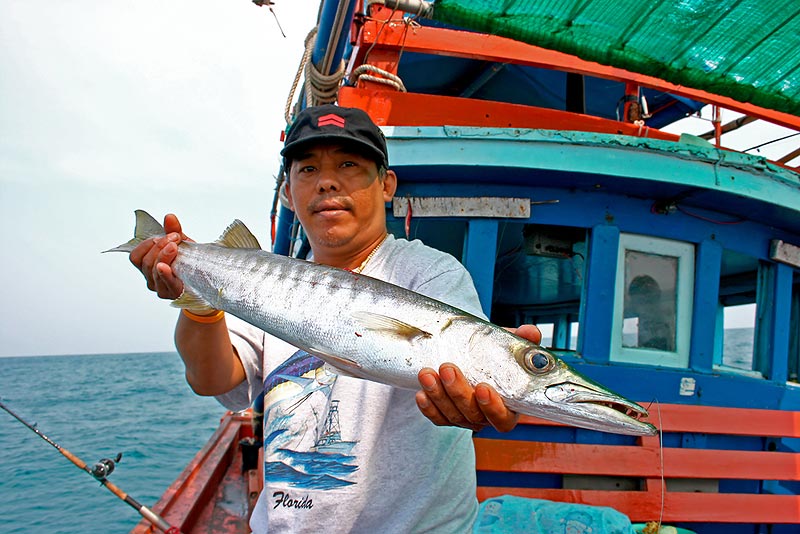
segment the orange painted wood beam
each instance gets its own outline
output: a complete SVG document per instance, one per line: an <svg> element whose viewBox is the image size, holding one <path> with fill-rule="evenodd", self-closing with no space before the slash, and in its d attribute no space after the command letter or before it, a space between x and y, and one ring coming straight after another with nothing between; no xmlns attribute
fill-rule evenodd
<svg viewBox="0 0 800 534"><path fill-rule="evenodd" d="M384 126L465 126L505 128L570 130L614 134L677 141L680 137L657 130L581 114L543 108L489 101L482 101L478 107L473 100L465 98L399 92L388 90L373 90L344 87L340 89L338 101L341 106L358 107L365 110L377 124Z"/></svg>
<svg viewBox="0 0 800 534"><path fill-rule="evenodd" d="M615 476L645 478L661 477L663 455L664 475L668 478L712 479L771 480L800 480L800 455L786 452L760 451L714 450L687 448L667 448L651 447L537 442L475 438L476 468L481 471L536 473L559 473L598 476Z"/></svg>
<svg viewBox="0 0 800 534"><path fill-rule="evenodd" d="M637 477L660 476L659 451L637 446L596 445L475 438L476 470L482 471L548 473L580 474L598 476L622 476Z"/></svg>

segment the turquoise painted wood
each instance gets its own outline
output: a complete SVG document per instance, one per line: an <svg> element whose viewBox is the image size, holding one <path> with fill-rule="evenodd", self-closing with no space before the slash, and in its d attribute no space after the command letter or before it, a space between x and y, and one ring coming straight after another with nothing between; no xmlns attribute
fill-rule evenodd
<svg viewBox="0 0 800 534"><path fill-rule="evenodd" d="M514 167L518 166L543 170L601 175L616 178L632 178L660 183L667 181L671 184L719 191L763 201L775 207L782 207L794 212L800 204L800 174L767 162L764 157L720 150L710 144L704 145L586 132L526 129L463 127L395 127L386 129L390 142L390 159L394 167L424 163L433 166L458 165L487 167L494 165Z"/></svg>

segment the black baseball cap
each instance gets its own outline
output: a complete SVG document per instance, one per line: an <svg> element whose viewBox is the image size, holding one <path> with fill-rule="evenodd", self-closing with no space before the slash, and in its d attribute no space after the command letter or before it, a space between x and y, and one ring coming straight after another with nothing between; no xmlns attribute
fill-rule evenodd
<svg viewBox="0 0 800 534"><path fill-rule="evenodd" d="M306 108L300 112L289 129L283 148L280 153L287 160L300 149L310 144L328 141L339 142L363 150L365 155L372 157L379 165L388 168L388 154L385 137L380 129L371 119L367 113L358 108L347 108L329 104Z"/></svg>

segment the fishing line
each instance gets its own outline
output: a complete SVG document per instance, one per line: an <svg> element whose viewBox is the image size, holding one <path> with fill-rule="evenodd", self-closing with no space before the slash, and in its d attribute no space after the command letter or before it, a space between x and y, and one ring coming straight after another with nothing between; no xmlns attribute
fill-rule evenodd
<svg viewBox="0 0 800 534"><path fill-rule="evenodd" d="M115 495L135 509L143 517L157 528L168 534L181 534L180 530L176 527L171 526L160 516L145 506L141 504L105 478L114 470L115 464L121 460L121 453L114 459L102 459L90 468L84 461L51 439L38 429L35 423L29 423L13 411L0 400L0 407L24 425L49 444L55 448L81 470L85 471Z"/></svg>
<svg viewBox="0 0 800 534"><path fill-rule="evenodd" d="M646 409L649 411L653 403L655 403L657 408L658 418L659 451L661 488L661 498L660 511L658 523L658 529L656 532L660 531L663 519L665 501L666 485L664 473L663 437L663 427L662 416L660 408L660 403L655 396Z"/></svg>

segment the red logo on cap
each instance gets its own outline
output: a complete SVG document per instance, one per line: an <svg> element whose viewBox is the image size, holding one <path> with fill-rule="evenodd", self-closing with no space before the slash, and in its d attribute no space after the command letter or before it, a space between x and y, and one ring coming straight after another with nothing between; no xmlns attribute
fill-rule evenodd
<svg viewBox="0 0 800 534"><path fill-rule="evenodd" d="M334 114L328 114L318 118L318 126L320 127L328 125L332 125L344 128L345 124L345 120L344 118Z"/></svg>

